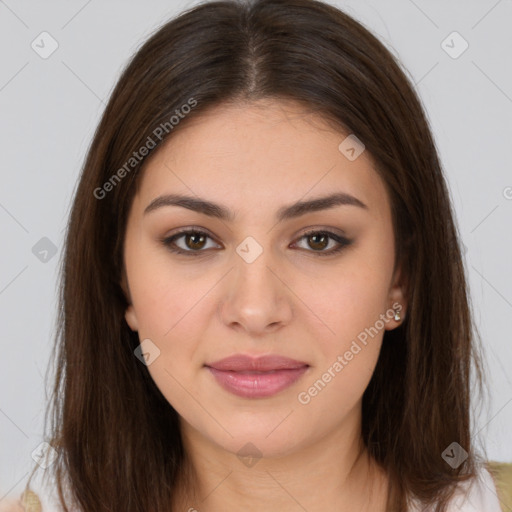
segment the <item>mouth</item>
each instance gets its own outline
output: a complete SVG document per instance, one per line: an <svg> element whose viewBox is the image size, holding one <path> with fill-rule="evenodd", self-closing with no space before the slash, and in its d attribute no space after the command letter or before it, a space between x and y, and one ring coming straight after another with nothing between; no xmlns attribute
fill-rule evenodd
<svg viewBox="0 0 512 512"><path fill-rule="evenodd" d="M235 395L244 398L263 398L272 396L286 389L302 377L309 367L307 363L276 355L253 357L239 354L205 365L222 388Z"/></svg>

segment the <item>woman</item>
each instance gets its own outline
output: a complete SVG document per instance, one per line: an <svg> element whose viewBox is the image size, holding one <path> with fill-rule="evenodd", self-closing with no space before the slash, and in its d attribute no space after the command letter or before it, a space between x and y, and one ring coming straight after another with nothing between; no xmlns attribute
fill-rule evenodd
<svg viewBox="0 0 512 512"><path fill-rule="evenodd" d="M432 136L414 89L389 51L359 23L333 7L311 0L256 0L252 2L209 2L187 11L158 30L135 55L118 82L94 138L77 189L66 238L50 442L57 456L49 470L55 477L63 510L104 511L216 510L317 511L501 510L494 483L477 451L470 426L470 372L473 367L481 384L482 371L452 207Z"/></svg>

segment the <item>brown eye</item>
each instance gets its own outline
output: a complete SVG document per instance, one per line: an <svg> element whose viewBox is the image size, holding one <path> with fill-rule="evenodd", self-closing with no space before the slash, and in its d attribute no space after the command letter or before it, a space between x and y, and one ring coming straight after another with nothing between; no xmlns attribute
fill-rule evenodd
<svg viewBox="0 0 512 512"><path fill-rule="evenodd" d="M193 232L195 233L183 235L185 236L185 245L189 248L194 250L201 249L202 249L205 244L206 238L205 234Z"/></svg>
<svg viewBox="0 0 512 512"><path fill-rule="evenodd" d="M208 246L208 240L214 240L208 233L197 229L187 229L175 234L162 240L162 243L171 251L180 254L193 256L197 256L207 252L205 249L220 248L217 243L217 247ZM339 252L351 244L353 241L330 231L310 231L298 239L301 240L306 239L305 251L315 253L321 256L327 256L335 254ZM177 241L183 240L180 245ZM333 246L330 245L332 241ZM330 248L330 250L325 249Z"/></svg>
<svg viewBox="0 0 512 512"><path fill-rule="evenodd" d="M162 242L167 248L173 252L194 256L202 254L204 252L208 252L204 249L212 248L207 246L208 240L212 240L211 236L207 233L196 229L187 229L162 240ZM181 245L176 242L182 240Z"/></svg>
<svg viewBox="0 0 512 512"><path fill-rule="evenodd" d="M314 233L316 234L308 235L308 242L311 248L315 249L316 250L321 250L325 249L328 245L329 237L326 235L322 233Z"/></svg>
<svg viewBox="0 0 512 512"><path fill-rule="evenodd" d="M332 255L341 251L346 247L352 244L353 241L330 231L311 231L305 234L298 240L306 239L306 245L305 249L309 252L317 253L320 256L327 256ZM329 245L332 240L334 245L330 247L330 250L324 250L330 246Z"/></svg>

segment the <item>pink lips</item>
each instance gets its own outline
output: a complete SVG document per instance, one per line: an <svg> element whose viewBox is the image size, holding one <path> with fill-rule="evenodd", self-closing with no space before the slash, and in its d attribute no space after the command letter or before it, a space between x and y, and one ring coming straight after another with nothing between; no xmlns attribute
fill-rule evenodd
<svg viewBox="0 0 512 512"><path fill-rule="evenodd" d="M310 366L306 363L275 355L261 356L256 358L239 354L205 365L224 389L238 396L245 398L261 398L271 396L290 386L304 374Z"/></svg>

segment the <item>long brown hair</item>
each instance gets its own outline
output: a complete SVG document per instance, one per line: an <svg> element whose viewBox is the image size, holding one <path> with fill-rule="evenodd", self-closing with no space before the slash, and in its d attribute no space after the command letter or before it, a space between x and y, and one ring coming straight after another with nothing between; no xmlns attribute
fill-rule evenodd
<svg viewBox="0 0 512 512"><path fill-rule="evenodd" d="M436 511L443 512L457 482L475 477L478 457L471 434L470 403L472 368L481 391L483 375L476 331L472 320L458 234L448 191L425 113L412 85L396 59L366 28L338 9L315 0L258 0L245 2L228 0L199 4L165 24L145 42L126 67L111 96L89 150L74 199L65 240L58 321L54 351L55 369L49 441L59 456L48 470L55 478L62 507L91 512L167 511L185 460L177 413L157 388L144 365L133 354L140 341L125 322L124 313L128 303L120 284L123 273L123 242L128 212L146 159L140 148L150 146L150 155L187 122L223 102L250 102L265 98L297 101L319 114L341 132L354 134L364 143L386 185L391 200L396 246L396 259L406 283L407 316L400 328L385 332L380 357L370 383L363 396L362 436L371 456L386 470L390 478L388 511L405 511L407 498L414 495L426 504L437 503ZM455 441L469 453L466 462L453 469L441 455Z"/></svg>

